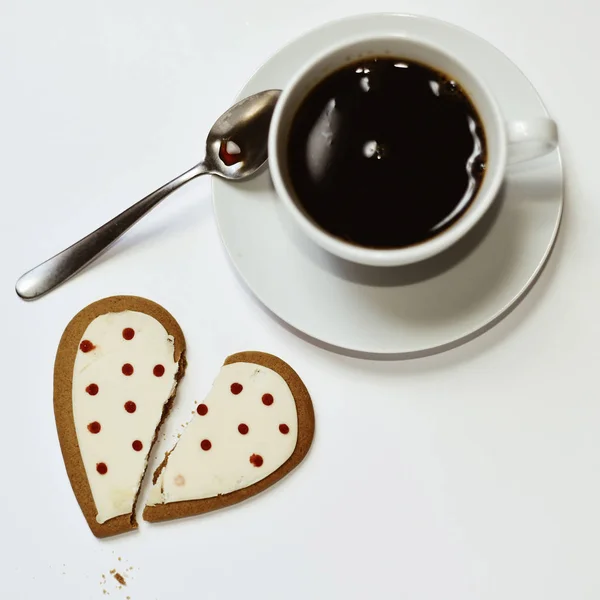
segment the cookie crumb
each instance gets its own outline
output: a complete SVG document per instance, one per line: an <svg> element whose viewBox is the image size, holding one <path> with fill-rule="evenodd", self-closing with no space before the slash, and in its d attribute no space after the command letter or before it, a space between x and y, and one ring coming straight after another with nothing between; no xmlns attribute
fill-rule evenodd
<svg viewBox="0 0 600 600"><path fill-rule="evenodd" d="M126 586L127 585L125 580L124 578L120 573L116 572L114 575L114 577L122 586Z"/></svg>

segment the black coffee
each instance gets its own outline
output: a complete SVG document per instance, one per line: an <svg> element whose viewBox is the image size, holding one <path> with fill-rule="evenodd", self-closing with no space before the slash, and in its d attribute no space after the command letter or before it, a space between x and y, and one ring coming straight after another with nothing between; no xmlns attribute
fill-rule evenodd
<svg viewBox="0 0 600 600"><path fill-rule="evenodd" d="M398 248L418 243L433 237L456 221L468 208L483 180L486 156L485 136L477 111L461 87L444 74L418 63L385 57L360 61L334 72L315 86L303 101L294 118L290 129L287 161L290 181L300 204L314 222L329 233L358 245L376 248Z"/></svg>

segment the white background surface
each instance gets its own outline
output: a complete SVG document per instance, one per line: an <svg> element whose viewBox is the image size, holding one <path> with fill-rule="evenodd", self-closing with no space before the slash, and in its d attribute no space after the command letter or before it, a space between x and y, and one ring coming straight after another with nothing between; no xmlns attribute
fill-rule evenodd
<svg viewBox="0 0 600 600"><path fill-rule="evenodd" d="M139 600L250 598L409 598L413 600L597 599L600 595L600 436L600 403L597 390L600 223L598 148L597 9L592 1L522 0L403 1L311 0L295 3L258 0L149 2L106 0L102 2L1 0L0 7L0 155L2 224L0 274L3 323L2 464L0 566L2 598L85 600L105 597ZM372 362L338 356L300 340L269 317L243 289L228 264L216 233L207 178L191 183L144 220L92 268L43 300L26 305L13 294L14 281L22 272L99 225L200 158L205 133L255 68L289 39L322 22L366 9L417 12L455 22L490 40L518 64L534 83L559 125L567 178L567 206L557 249L539 283L520 307L496 328L462 348L435 357L407 362ZM180 321L188 340L190 368L178 396L182 424L193 401L204 395L225 355L240 349L264 349L286 358L302 375L314 397L318 429L313 449L301 467L278 486L251 501L219 513L158 526L144 526L135 534L98 542L87 529L66 478L55 433L51 394L53 356L64 325L83 305L116 292L144 295L162 303ZM119 591L108 570L130 568L128 587Z"/></svg>

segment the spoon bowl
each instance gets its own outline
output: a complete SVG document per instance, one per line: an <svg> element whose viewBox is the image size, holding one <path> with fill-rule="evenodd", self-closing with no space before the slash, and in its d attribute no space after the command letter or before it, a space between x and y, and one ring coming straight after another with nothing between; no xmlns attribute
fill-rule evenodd
<svg viewBox="0 0 600 600"><path fill-rule="evenodd" d="M207 136L205 164L210 169L210 173L232 180L240 180L251 176L259 170L266 162L268 157L267 144L269 129L274 108L281 92L280 90L268 90L243 99L228 110L215 123ZM224 145L230 141L234 142L240 151L238 161L230 165L225 163L222 156ZM264 140L266 143L256 143L257 140Z"/></svg>

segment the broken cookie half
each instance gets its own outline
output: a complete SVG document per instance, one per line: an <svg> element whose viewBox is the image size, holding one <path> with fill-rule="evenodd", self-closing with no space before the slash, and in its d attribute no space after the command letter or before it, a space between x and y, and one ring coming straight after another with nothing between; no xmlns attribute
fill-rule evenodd
<svg viewBox="0 0 600 600"><path fill-rule="evenodd" d="M262 352L243 352L227 358L208 395L197 407L194 416L183 432L180 439L154 474L153 485L143 515L144 520L154 522L200 514L240 502L268 488L296 467L306 455L313 439L315 422L312 403L306 387L293 369L279 358Z"/></svg>
<svg viewBox="0 0 600 600"><path fill-rule="evenodd" d="M56 356L54 375L54 405L56 422L61 448L70 482L90 529L98 538L114 535L136 528L135 509L141 483L147 467L148 457L162 423L171 407L179 380L183 377L186 365L184 336L177 322L164 308L146 299L130 296L114 296L91 304L75 316L64 331Z"/></svg>

